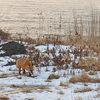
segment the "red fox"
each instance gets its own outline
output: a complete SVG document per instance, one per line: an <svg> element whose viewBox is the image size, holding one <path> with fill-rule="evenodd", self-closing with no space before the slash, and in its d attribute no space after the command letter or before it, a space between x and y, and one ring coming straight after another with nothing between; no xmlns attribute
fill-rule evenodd
<svg viewBox="0 0 100 100"><path fill-rule="evenodd" d="M21 75L21 74L20 72L22 67L23 71L23 75L25 72L25 70L29 71L29 76L31 76L31 72L33 75L33 72L34 68L32 63L27 59L23 58L18 58L20 59L17 59L16 63L16 67L19 68L19 75Z"/></svg>

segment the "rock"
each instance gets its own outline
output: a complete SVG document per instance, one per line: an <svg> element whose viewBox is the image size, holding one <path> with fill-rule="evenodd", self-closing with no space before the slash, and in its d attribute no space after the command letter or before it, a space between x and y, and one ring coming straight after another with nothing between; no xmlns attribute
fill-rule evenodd
<svg viewBox="0 0 100 100"><path fill-rule="evenodd" d="M4 53L0 54L1 57L6 56L11 56L17 54L25 54L26 53L26 49L25 49L24 45L18 43L13 41L9 42L5 44L0 45L0 50L2 51L3 49Z"/></svg>

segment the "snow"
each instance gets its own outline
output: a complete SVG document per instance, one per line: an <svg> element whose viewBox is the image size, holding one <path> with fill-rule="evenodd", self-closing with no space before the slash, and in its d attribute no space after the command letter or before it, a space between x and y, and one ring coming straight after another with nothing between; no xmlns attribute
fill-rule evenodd
<svg viewBox="0 0 100 100"><path fill-rule="evenodd" d="M12 65L4 66L10 61L16 61L11 58L7 56L3 57L0 57L0 75L4 75L3 74L7 75L7 77L1 78L0 79L0 96L6 96L12 100L23 100L27 99L42 100L78 100L78 97L79 98L81 98L84 100L100 100L100 97L96 98L95 98L98 93L98 91L97 90L100 84L100 83L87 83L86 82L87 86L84 86L84 83L79 82L77 83L71 84L73 83L69 83L69 79L73 76L75 76L71 74L71 71L74 71L75 73L75 75L79 75L84 70L78 69L69 69L63 70L58 70L55 72L53 72L53 68L56 68L56 66L47 66L41 67L40 72L38 70L35 66L34 71L34 75L37 77L28 77L28 72L24 75L18 75L18 68L16 68L16 65ZM55 46L51 44L50 43L49 48L50 50L54 48L56 49L56 55L58 55L58 51L61 49L62 50L70 50L70 52L74 50L75 48L74 46L70 47L72 46L57 45ZM84 92L80 93L81 92L75 93L74 92L75 89L80 89L84 88L88 87L89 87L93 89L93 90L88 92ZM46 82L46 81L51 73L52 74L60 75L60 78L58 79L52 79L51 82ZM47 46L43 45L39 45L41 46L36 46L35 48L40 50L41 52L45 52L47 48ZM22 92L23 89L31 89L31 92L27 93L28 92ZM11 87L12 85L19 86L23 86L23 88L18 87L16 88ZM60 82L62 82L66 84L66 86L60 86ZM72 55L71 53L70 56L73 60L74 56L73 53ZM43 89L39 88L39 86L44 86L45 88ZM24 55L15 55L18 57L22 57ZM48 68L48 71L46 71L46 68ZM99 77L99 73L98 71L98 75ZM71 64L68 65L71 66ZM65 73L65 77L64 75ZM80 99L79 100L82 100Z"/></svg>

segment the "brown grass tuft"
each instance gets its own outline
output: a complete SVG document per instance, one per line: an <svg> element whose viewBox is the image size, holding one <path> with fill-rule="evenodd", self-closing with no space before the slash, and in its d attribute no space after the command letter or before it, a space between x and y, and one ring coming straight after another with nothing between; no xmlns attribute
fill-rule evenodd
<svg viewBox="0 0 100 100"><path fill-rule="evenodd" d="M7 78L9 76L6 74L2 74L1 73L0 78Z"/></svg>
<svg viewBox="0 0 100 100"><path fill-rule="evenodd" d="M46 87L44 86L38 86L38 89L46 89Z"/></svg>
<svg viewBox="0 0 100 100"><path fill-rule="evenodd" d="M22 77L20 76L18 76L17 79L22 79Z"/></svg>
<svg viewBox="0 0 100 100"><path fill-rule="evenodd" d="M96 75L98 73L95 71L91 71L90 70L89 75Z"/></svg>
<svg viewBox="0 0 100 100"><path fill-rule="evenodd" d="M38 86L34 89L37 90L39 91L37 92L43 92L45 90L49 91L49 86Z"/></svg>
<svg viewBox="0 0 100 100"><path fill-rule="evenodd" d="M0 100L9 100L9 98L7 97L0 97Z"/></svg>
<svg viewBox="0 0 100 100"><path fill-rule="evenodd" d="M44 82L52 82L50 81L52 80L48 79Z"/></svg>
<svg viewBox="0 0 100 100"><path fill-rule="evenodd" d="M98 78L91 78L85 73L84 73L79 76L77 76L70 78L69 82L72 83L81 82L86 83L84 82L96 83L100 83L100 79Z"/></svg>
<svg viewBox="0 0 100 100"><path fill-rule="evenodd" d="M83 92L93 91L92 90L92 89L88 87L87 88L79 89L74 90L74 93Z"/></svg>
<svg viewBox="0 0 100 100"><path fill-rule="evenodd" d="M13 84L9 87L12 88L19 88L21 86L18 86L14 84Z"/></svg>
<svg viewBox="0 0 100 100"><path fill-rule="evenodd" d="M49 79L59 79L60 77L60 75L50 74L48 78Z"/></svg>
<svg viewBox="0 0 100 100"><path fill-rule="evenodd" d="M62 91L59 92L60 95L64 95L64 92Z"/></svg>
<svg viewBox="0 0 100 100"><path fill-rule="evenodd" d="M0 38L5 41L6 41L10 38L11 38L9 33L8 32L4 32L1 28L0 30Z"/></svg>
<svg viewBox="0 0 100 100"><path fill-rule="evenodd" d="M30 50L34 50L36 48L33 46L29 46L28 49Z"/></svg>
<svg viewBox="0 0 100 100"><path fill-rule="evenodd" d="M3 62L3 60L0 60L0 62Z"/></svg>
<svg viewBox="0 0 100 100"><path fill-rule="evenodd" d="M80 59L79 62L80 63L76 66L74 67L76 68L85 69L85 71L88 71L93 70L93 71L97 70L97 66L95 66L97 61L95 60L97 59L95 59L91 57L91 58Z"/></svg>
<svg viewBox="0 0 100 100"><path fill-rule="evenodd" d="M59 85L61 86L68 87L68 84L62 82L61 81Z"/></svg>
<svg viewBox="0 0 100 100"><path fill-rule="evenodd" d="M32 92L31 89L23 89L22 92L27 93L31 93Z"/></svg>

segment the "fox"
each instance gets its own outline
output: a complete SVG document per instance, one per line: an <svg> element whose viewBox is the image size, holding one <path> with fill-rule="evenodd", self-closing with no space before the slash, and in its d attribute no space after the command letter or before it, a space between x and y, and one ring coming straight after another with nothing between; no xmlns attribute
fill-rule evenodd
<svg viewBox="0 0 100 100"><path fill-rule="evenodd" d="M26 69L29 73L29 75L30 77L32 73L33 74L34 67L33 66L32 62L30 60L23 58L19 58L18 60L17 58L16 65L16 66L19 70L19 75L21 75L20 70L21 72L21 67L23 71L23 75L25 72Z"/></svg>

